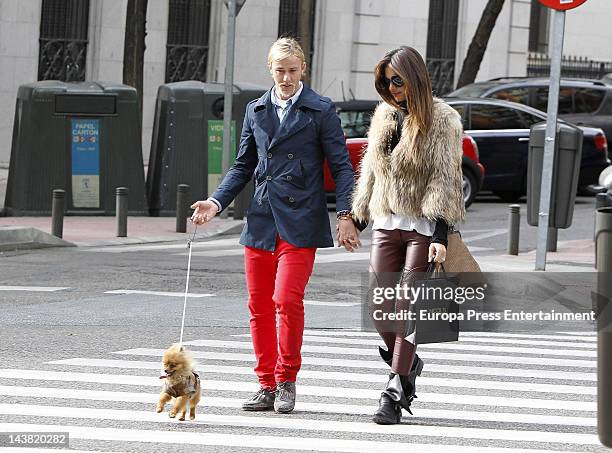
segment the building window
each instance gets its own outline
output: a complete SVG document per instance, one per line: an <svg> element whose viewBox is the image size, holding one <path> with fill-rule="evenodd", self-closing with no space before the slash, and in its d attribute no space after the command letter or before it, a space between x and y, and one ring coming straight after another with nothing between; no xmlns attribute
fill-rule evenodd
<svg viewBox="0 0 612 453"><path fill-rule="evenodd" d="M39 53L38 80L85 81L85 70L88 32L89 0L43 0L39 42Z"/></svg>
<svg viewBox="0 0 612 453"><path fill-rule="evenodd" d="M549 30L550 8L544 6L537 0L531 0L531 7L529 31L529 52L548 54Z"/></svg>
<svg viewBox="0 0 612 453"><path fill-rule="evenodd" d="M193 80L206 81L207 66L209 49L209 29L211 0L170 0L166 63L165 83L187 80Z"/></svg>
<svg viewBox="0 0 612 453"><path fill-rule="evenodd" d="M313 43L316 0L280 0L279 11L278 37L292 37L297 39L300 43L305 55L307 66L307 74L305 77L306 82L309 82L309 78L311 63L313 59L314 48Z"/></svg>
<svg viewBox="0 0 612 453"><path fill-rule="evenodd" d="M453 90L454 78L456 43L459 1L431 0L429 7L428 29L427 40L427 56L426 61L432 82L433 90L436 95L442 95Z"/></svg>

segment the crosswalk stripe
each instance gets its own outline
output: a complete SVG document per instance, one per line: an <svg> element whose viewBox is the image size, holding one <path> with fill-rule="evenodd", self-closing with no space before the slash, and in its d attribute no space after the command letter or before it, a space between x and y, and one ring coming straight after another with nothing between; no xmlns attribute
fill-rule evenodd
<svg viewBox="0 0 612 453"><path fill-rule="evenodd" d="M528 347L502 346L480 345L464 344L460 342L450 342L446 343L419 345L419 351L426 351L443 349L447 350L460 351L500 352L518 354L551 355L557 355L567 357L597 357L597 350L572 350L564 349L560 350L556 349ZM380 341L371 341L344 339L336 339L332 337L325 337L304 335L303 340L305 342L335 344L376 345L380 345ZM245 334L244 337L250 337L250 334Z"/></svg>
<svg viewBox="0 0 612 453"><path fill-rule="evenodd" d="M566 426L596 426L598 420L594 417L580 417L507 412L494 412L461 410L429 409L421 408L417 405L414 409L414 416L409 416L412 421L425 421L430 419L441 420L463 420L512 423L526 423ZM0 395L43 398L86 400L122 402L132 402L152 404L157 402L159 397L158 393L125 392L63 388L5 386L0 386ZM297 401L299 412L314 413L322 413L371 416L377 407L375 404L369 405L365 404L357 405L329 403L320 403ZM242 408L243 399L214 397L204 395L199 407ZM205 409L199 411L206 413Z"/></svg>
<svg viewBox="0 0 612 453"><path fill-rule="evenodd" d="M242 416L209 414L205 417L198 417L189 424L208 426L234 426L280 430L315 431L325 433L337 432L350 433L385 434L449 438L517 441L550 444L600 445L598 437L593 434L522 430L474 428L445 426L442 431L438 426L414 425L378 425L373 423L338 421L327 424L315 419ZM0 414L61 418L96 419L177 424L176 421L168 418L167 414L158 414L153 411L139 411L123 409L103 409L57 406L15 404L0 404Z"/></svg>
<svg viewBox="0 0 612 453"><path fill-rule="evenodd" d="M596 402L527 398L522 398L445 393L433 393L419 392L419 400L427 403L431 402L486 406L524 407L561 410L571 408L573 410L596 411ZM0 373L0 378L31 380L45 380L69 382L81 382L143 386L160 386L160 380L156 377L128 375L119 375L99 373L60 372L37 370L11 369L2 369ZM299 385L299 392L304 395L344 398L378 399L380 395L380 390L358 388ZM259 385L251 382L207 380L202 379L201 383L202 389L211 390L253 392L259 390Z"/></svg>
<svg viewBox="0 0 612 453"><path fill-rule="evenodd" d="M170 297L184 297L186 293L182 292L171 292L153 291L137 290L120 289L116 290L105 291L105 294L113 294L128 295L135 294L150 295ZM214 297L216 294L196 293L188 293L188 298L195 298Z"/></svg>
<svg viewBox="0 0 612 453"><path fill-rule="evenodd" d="M127 429L117 428L101 428L86 426L52 425L43 425L20 423L0 423L0 431L69 432L71 439L78 439L135 442L152 442L162 444L184 444L250 448L262 448L267 450L278 449L325 451L331 452L380 453L380 451L405 451L407 446L414 453L447 453L451 451L458 453L542 453L542 449L523 449L464 446L408 443L309 437L299 437L299 442L293 437L258 435L259 436L221 433L192 432L160 430ZM564 450L563 453L577 453ZM554 452L546 450L550 453L561 453L561 451Z"/></svg>
<svg viewBox="0 0 612 453"><path fill-rule="evenodd" d="M556 346L560 348L583 349L596 351L596 344L577 344L573 342L537 341L529 340L494 338L493 339L461 336L458 343L449 343L447 347L452 346L464 345L463 341L478 343L494 343L520 345L547 346ZM337 338L332 336L312 335L304 334L303 340L318 343L346 344L357 345L366 345L377 346L382 345L382 340L378 339L362 338ZM231 337L244 338L250 338L251 334L236 334ZM436 347L436 345L419 346L419 348L428 347ZM490 348L495 346L486 345ZM579 353L582 351L571 351ZM329 334L334 335L331 331ZM513 348L513 351L517 349Z"/></svg>
<svg viewBox="0 0 612 453"><path fill-rule="evenodd" d="M0 291L16 291L39 292L53 292L67 290L72 289L69 287L57 287L35 286L4 286L0 285Z"/></svg>
<svg viewBox="0 0 612 453"><path fill-rule="evenodd" d="M441 352L437 350L431 351L424 350L422 345L419 350L419 355L431 359L441 359L476 362L491 362L512 363L546 365L554 365L568 367L583 367L592 368L596 367L596 360L581 360L564 358L560 359L535 357L517 356L500 356L481 354L476 357L472 354L452 353ZM345 355L379 356L378 352L375 348L369 349L347 348L303 344L301 352L314 353L336 354L341 357ZM183 343L186 345L201 347L212 347L232 349L243 349L252 350L251 343L235 341L215 340L195 340ZM557 354L566 357L566 354Z"/></svg>
<svg viewBox="0 0 612 453"><path fill-rule="evenodd" d="M303 301L304 305L323 306L336 306L345 307L360 306L360 301L352 302L330 301L319 301L309 300L305 300Z"/></svg>
<svg viewBox="0 0 612 453"><path fill-rule="evenodd" d="M127 246L96 247L92 248L85 248L84 251L91 252L118 253L122 253L148 251L164 251L176 249L186 249L186 244L183 242L180 243L166 244L150 244ZM235 245L236 246L240 246L237 238L218 239L209 241L201 241L197 237L194 245L194 249L198 248L223 247Z"/></svg>
<svg viewBox="0 0 612 453"><path fill-rule="evenodd" d="M568 340L575 342L596 343L596 333L588 332L571 333L567 332L561 332L557 335L541 334L504 333L494 332L460 332L460 339L468 339L474 337L497 338L523 338L539 340L539 339ZM336 329L322 330L305 329L303 334L308 335L327 336L332 335L335 337L368 337L379 338L379 334L375 332ZM575 338L582 335L585 338Z"/></svg>
<svg viewBox="0 0 612 453"><path fill-rule="evenodd" d="M558 380L597 381L597 374L574 371L558 371L554 370L503 368L495 367L467 366L426 363L424 373L438 373L469 374L490 376L527 377ZM380 360L376 361L362 360L355 360L302 356L302 365L329 366L340 368L378 369L389 370L388 366ZM213 361L233 361L253 363L255 355L236 353L225 353L214 351L203 351L197 350L191 352L195 359L205 359ZM141 356L162 357L164 349L137 348L114 352L115 354Z"/></svg>
<svg viewBox="0 0 612 453"><path fill-rule="evenodd" d="M597 386L560 385L556 384L542 384L526 382L488 381L453 378L436 378L423 376L418 380L420 388L427 386L511 391L520 392L533 392L584 395L597 395ZM91 359L82 358L75 358L48 362L52 364L89 367L102 367L128 369L160 369L160 364L156 362L140 362L125 360ZM302 369L300 373L300 378L338 381L380 383L384 379L384 375L378 374L351 373L324 371L315 371ZM207 364L198 368L201 375L214 373L253 376L253 369L249 367L226 366Z"/></svg>
<svg viewBox="0 0 612 453"><path fill-rule="evenodd" d="M192 253L192 257L218 257L237 256L244 255L244 248L221 249L211 250L207 250L201 251L196 247ZM182 252L180 253L174 253L173 256L188 256L188 252Z"/></svg>

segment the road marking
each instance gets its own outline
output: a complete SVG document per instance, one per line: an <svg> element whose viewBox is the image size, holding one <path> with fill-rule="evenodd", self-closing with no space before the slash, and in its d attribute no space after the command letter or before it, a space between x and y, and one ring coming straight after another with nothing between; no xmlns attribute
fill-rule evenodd
<svg viewBox="0 0 612 453"><path fill-rule="evenodd" d="M547 379L585 381L594 382L598 380L596 372L590 373L574 371L565 371L534 369L516 368L479 367L426 363L424 371L426 375L431 373L497 376ZM352 360L337 358L327 358L302 356L302 365L331 366L337 368L375 369L388 370L388 366L380 360L375 361L361 360ZM254 354L226 353L214 351L191 351L194 358L215 361L229 361L246 362L254 365ZM115 352L115 354L125 355L162 357L164 349L157 349L139 348Z"/></svg>
<svg viewBox="0 0 612 453"><path fill-rule="evenodd" d="M464 388L521 392L549 393L583 395L597 395L597 386L586 386L532 383L528 382L487 381L457 378L438 378L425 376L418 379L420 389L424 386L437 387ZM87 367L102 367L126 369L150 369L159 370L161 367L159 362L147 362L139 361L78 358L47 362L51 364ZM353 382L381 383L381 374L352 373L325 371L318 371L302 369L300 373L300 379L310 379L336 381L342 382L346 381ZM253 367L227 366L207 364L197 368L201 375L214 373L249 376L253 376Z"/></svg>
<svg viewBox="0 0 612 453"><path fill-rule="evenodd" d="M34 286L0 286L0 291L18 291L41 292L53 292L67 290L72 289L69 287L56 287Z"/></svg>
<svg viewBox="0 0 612 453"><path fill-rule="evenodd" d="M236 256L240 256L244 255L244 248L240 248L211 250L199 251L195 247L192 252L192 256L197 257L219 257ZM188 256L188 252L184 252L172 254L175 256Z"/></svg>
<svg viewBox="0 0 612 453"><path fill-rule="evenodd" d="M427 351L423 351L425 346L419 346L419 355L424 358L453 360L475 362L489 362L514 363L544 365L552 365L568 367L571 366L592 368L596 368L596 360L559 359L538 357L514 356L505 355L501 356L482 354L476 357L472 354L452 353L440 352L439 350ZM346 348L329 346L309 345L306 344L302 346L302 352L333 354L340 356L349 355L372 356L379 356L378 350L374 349ZM183 343L186 345L236 349L246 349L252 351L252 346L250 342L229 341L221 340L195 340ZM566 356L568 354L556 354Z"/></svg>
<svg viewBox="0 0 612 453"><path fill-rule="evenodd" d="M577 344L573 342L538 341L515 339L493 338L481 338L475 337L469 338L461 334L459 343L447 343L450 344L466 344L463 342L486 343L494 343L518 345L549 346L556 346L566 348L576 349L575 353L580 353L584 350L593 350L596 354L597 344ZM379 339L359 338L346 338L328 337L321 335L309 335L305 332L303 339L312 342L342 344L363 345L380 346L383 342ZM245 337L250 338L251 334L235 334L231 337ZM419 350L425 346L436 347L433 345L427 345L423 346L419 346ZM334 332L329 332L328 335L334 335ZM513 348L513 351L517 349Z"/></svg>
<svg viewBox="0 0 612 453"><path fill-rule="evenodd" d="M149 442L163 444L185 444L248 448L261 448L267 451L277 450L305 450L335 452L376 453L382 451L406 451L406 447L413 453L447 453L451 451L457 453L544 453L541 449L521 449L451 445L447 444L441 445L431 444L339 439L334 438L269 436L265 435L243 435L223 433L194 432L113 428L101 428L86 426L54 425L43 425L20 423L0 423L0 431L69 432L71 439L77 439L134 442ZM545 450L549 453L562 453L559 451ZM564 450L563 453L579 453ZM286 416L281 420L289 420ZM318 421L319 426L325 425ZM590 445L591 439L586 439Z"/></svg>
<svg viewBox="0 0 612 453"><path fill-rule="evenodd" d="M353 302L341 302L321 301L305 300L303 301L304 305L323 306L334 306L345 307L358 306L361 304L359 301Z"/></svg>
<svg viewBox="0 0 612 453"><path fill-rule="evenodd" d="M335 253L319 254L318 252L315 258L315 263L319 264L323 264L339 262L360 261L369 261L369 252L354 252L350 253L343 250Z"/></svg>
<svg viewBox="0 0 612 453"><path fill-rule="evenodd" d="M588 337L591 335L596 336L596 332L579 332L575 333L565 332L558 332L559 335L537 334L511 333L499 332L460 332L460 339L468 339L472 337L490 337L494 338L498 337L507 338L547 339L560 340L570 340L573 342L587 342L596 343L596 338ZM322 336L333 335L334 337L341 336L370 337L380 338L378 332L370 332L350 330L331 329L327 330L321 330L305 329L304 334L309 335L317 335ZM567 335L583 336L586 338L576 338L573 336L568 337Z"/></svg>
<svg viewBox="0 0 612 453"><path fill-rule="evenodd" d="M436 426L405 424L391 426L360 422L340 421L336 420L331 423L323 423L317 419L240 416L215 414L208 414L195 419L189 425L208 426L234 426L280 430L315 431L325 433L359 433L433 437L443 438L477 439L531 442L542 444L559 444L600 445L598 437L594 434L571 433L543 431L477 428L445 426L443 430ZM176 420L169 419L166 414L159 414L152 411L145 411L54 406L18 404L0 404L0 414L42 417L148 422L177 425ZM409 443L404 443L404 449L408 447Z"/></svg>
<svg viewBox="0 0 612 453"><path fill-rule="evenodd" d="M506 397L445 393L430 393L418 391L419 401L434 403L465 405L532 408L563 410L570 408L575 411L596 411L596 402L585 401ZM149 386L160 387L160 381L158 377L96 373L68 372L16 369L1 369L0 378L14 379L96 383L141 386ZM304 395L343 398L380 399L380 390L348 387L333 387L306 385L300 385L300 394ZM259 388L259 384L251 382L209 380L201 379L201 387L205 390L243 392L256 392Z"/></svg>
<svg viewBox="0 0 612 453"><path fill-rule="evenodd" d="M467 232L462 232L462 236L463 242L467 244L467 243L474 242L479 240L497 236L507 234L508 229L494 229L492 230L486 230L482 233L474 236L469 236L468 232L469 233L475 232L477 231Z"/></svg>
<svg viewBox="0 0 612 453"><path fill-rule="evenodd" d="M148 244L129 246L113 246L89 248L83 250L89 252L120 253L147 251L162 251L160 252L176 249L186 249L186 241L180 243L153 245L155 244ZM238 238L232 238L220 239L209 241L199 241L197 237L193 244L194 250L204 247L206 248L213 247L225 247L233 245L243 247L239 245Z"/></svg>
<svg viewBox="0 0 612 453"><path fill-rule="evenodd" d="M513 423L517 422L549 425L572 426L596 426L597 422L596 417L580 417L553 415L542 415L525 413L472 411L416 408L415 415L409 417L415 421L426 421L431 419L442 420L468 420L477 421ZM159 395L155 393L113 391L47 387L0 386L0 395L26 397L68 399L99 401L130 402L154 404L158 401ZM375 404L357 404L359 405L307 402L297 401L299 412L328 413L342 415L362 415L369 416L379 407ZM200 407L241 408L244 400L237 398L226 398L203 395Z"/></svg>
<svg viewBox="0 0 612 453"><path fill-rule="evenodd" d="M170 297L184 297L186 293L182 292L163 292L155 291L133 290L120 289L118 290L105 291L105 294L115 294L128 295L133 294L150 295ZM188 298L195 298L212 297L217 296L214 294L188 293Z"/></svg>

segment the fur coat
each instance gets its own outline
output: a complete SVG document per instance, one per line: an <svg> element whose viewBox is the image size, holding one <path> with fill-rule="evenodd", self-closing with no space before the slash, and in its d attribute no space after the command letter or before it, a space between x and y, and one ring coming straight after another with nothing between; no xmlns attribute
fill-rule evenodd
<svg viewBox="0 0 612 453"><path fill-rule="evenodd" d="M458 113L440 99L434 98L431 128L419 147L414 146L413 139L417 130L409 115L405 115L401 136L397 145L391 152L388 148L396 127L397 110L384 102L378 105L373 116L368 136L368 145L360 163L360 176L353 194L352 207L353 214L359 221L366 221L378 216L383 216L393 213L406 216L423 217L431 220L444 219L448 224L453 225L463 220L465 211L462 188L462 124Z"/></svg>

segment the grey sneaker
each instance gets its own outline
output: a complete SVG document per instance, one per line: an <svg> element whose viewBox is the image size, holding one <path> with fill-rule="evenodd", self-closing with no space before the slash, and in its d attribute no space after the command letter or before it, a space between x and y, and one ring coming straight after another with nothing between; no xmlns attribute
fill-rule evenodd
<svg viewBox="0 0 612 453"><path fill-rule="evenodd" d="M261 411L272 410L275 406L275 394L274 392L264 388L260 388L260 390L256 393L249 399L242 404L242 409L246 411Z"/></svg>
<svg viewBox="0 0 612 453"><path fill-rule="evenodd" d="M296 393L296 387L295 382L283 382L277 384L276 397L274 401L274 410L279 413L288 413L293 411L295 405Z"/></svg>

